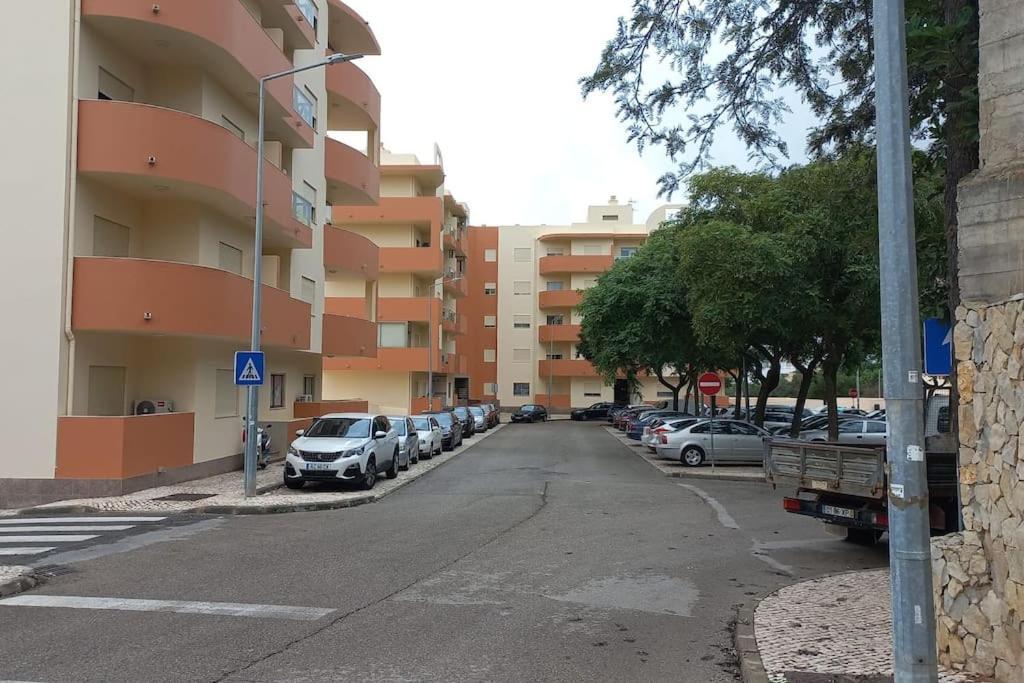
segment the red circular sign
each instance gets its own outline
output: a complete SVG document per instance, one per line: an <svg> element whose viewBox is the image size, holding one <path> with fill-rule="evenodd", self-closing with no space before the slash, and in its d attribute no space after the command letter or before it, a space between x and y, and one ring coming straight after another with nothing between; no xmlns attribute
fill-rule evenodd
<svg viewBox="0 0 1024 683"><path fill-rule="evenodd" d="M858 392L856 388L853 388L849 390L849 397L854 399L858 398Z"/></svg>
<svg viewBox="0 0 1024 683"><path fill-rule="evenodd" d="M698 379L698 388L701 393L708 396L716 395L720 393L723 387L722 379L714 372L705 372Z"/></svg>

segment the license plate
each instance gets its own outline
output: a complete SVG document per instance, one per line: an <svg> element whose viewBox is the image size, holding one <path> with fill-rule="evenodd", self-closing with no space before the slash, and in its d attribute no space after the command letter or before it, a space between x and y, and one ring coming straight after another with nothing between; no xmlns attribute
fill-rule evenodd
<svg viewBox="0 0 1024 683"><path fill-rule="evenodd" d="M304 469L315 471L325 471L337 468L331 463L305 463Z"/></svg>
<svg viewBox="0 0 1024 683"><path fill-rule="evenodd" d="M821 513L837 517L841 517L850 519L854 519L856 517L856 513L854 510L845 508L837 507L829 505L821 505Z"/></svg>

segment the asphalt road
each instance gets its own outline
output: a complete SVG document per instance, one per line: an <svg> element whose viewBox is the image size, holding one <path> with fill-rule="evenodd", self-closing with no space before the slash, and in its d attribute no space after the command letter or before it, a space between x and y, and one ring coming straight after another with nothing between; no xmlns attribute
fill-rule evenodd
<svg viewBox="0 0 1024 683"><path fill-rule="evenodd" d="M778 495L762 484L665 479L595 424L555 423L510 426L463 455L376 504L336 511L269 516L194 519L166 530L137 535L65 559L67 570L12 601L0 601L0 680L39 681L669 681L734 681L738 675L730 629L736 606L801 578L886 564L885 548L852 547L826 534L816 522L782 512ZM324 609L292 618L268 606ZM112 598L167 602L113 603ZM47 606L17 605L18 598Z"/></svg>

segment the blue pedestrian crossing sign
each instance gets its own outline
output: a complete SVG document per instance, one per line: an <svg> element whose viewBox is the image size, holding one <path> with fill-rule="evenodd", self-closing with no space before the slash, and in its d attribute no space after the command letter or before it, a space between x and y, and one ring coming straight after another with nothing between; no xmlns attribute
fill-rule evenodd
<svg viewBox="0 0 1024 683"><path fill-rule="evenodd" d="M263 352L239 351L235 353L234 371L235 384L241 386L258 386L264 384L265 356Z"/></svg>
<svg viewBox="0 0 1024 683"><path fill-rule="evenodd" d="M952 365L952 329L949 323L939 318L931 318L924 320L924 373L933 376L947 376L951 373Z"/></svg>

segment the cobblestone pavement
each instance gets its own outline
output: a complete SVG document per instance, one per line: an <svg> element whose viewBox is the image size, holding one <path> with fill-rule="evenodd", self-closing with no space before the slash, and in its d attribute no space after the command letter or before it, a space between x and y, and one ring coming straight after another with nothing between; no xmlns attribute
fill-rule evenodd
<svg viewBox="0 0 1024 683"><path fill-rule="evenodd" d="M32 568L26 566L16 565L8 565L0 564L0 597L5 597L22 591L32 587L36 584L35 574Z"/></svg>
<svg viewBox="0 0 1024 683"><path fill-rule="evenodd" d="M240 471L174 485L148 489L121 496L58 501L33 508L42 511L54 508L80 507L103 512L201 512L208 509L234 508L239 511L322 505L343 506L347 503L356 504L379 498L409 483L487 438L503 427L504 423L468 441L457 449L418 463L392 480L381 478L371 492L321 485L292 490L283 488L283 463L276 463L257 473L257 488L273 489L248 500L243 495L243 477ZM197 500L160 500L172 496L184 495L203 496Z"/></svg>
<svg viewBox="0 0 1024 683"><path fill-rule="evenodd" d="M845 573L799 583L782 589L760 602L755 612L755 635L763 664L771 683L805 683L833 681L836 675L847 675L853 680L874 681L891 680L892 634L889 569ZM940 668L940 681L947 683L985 680Z"/></svg>
<svg viewBox="0 0 1024 683"><path fill-rule="evenodd" d="M690 477L701 479L717 479L751 481L764 481L763 467L738 465L720 465L713 468L709 465L700 467L688 467L677 461L666 460L659 458L638 441L630 439L613 427L603 427L608 433L666 476L679 478Z"/></svg>

